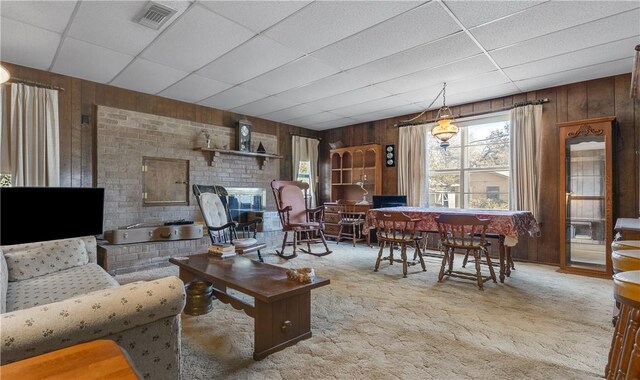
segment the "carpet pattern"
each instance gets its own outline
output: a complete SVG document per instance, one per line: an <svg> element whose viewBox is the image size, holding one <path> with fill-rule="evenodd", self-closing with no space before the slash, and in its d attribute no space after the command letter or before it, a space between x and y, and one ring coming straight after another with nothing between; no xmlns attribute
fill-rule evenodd
<svg viewBox="0 0 640 380"><path fill-rule="evenodd" d="M408 278L402 278L402 265L382 262L379 273L373 270L377 249L330 243L334 253L323 258L303 254L288 262L272 254L263 254L266 262L287 267L313 267L317 275L331 279L331 285L312 290L312 337L260 361L253 361L253 319L228 305L214 301L214 310L206 315L194 317L182 314L182 379L461 379L579 379L602 378L613 331L611 324L613 302L612 281L557 273L555 267L516 262L516 269L504 284L487 282L483 292L473 282L450 278L441 283L437 282L440 260L426 257L428 271L422 272L419 266L409 267ZM178 273L177 267L169 267L117 276L119 283L151 279ZM457 268L463 257L457 256Z"/></svg>

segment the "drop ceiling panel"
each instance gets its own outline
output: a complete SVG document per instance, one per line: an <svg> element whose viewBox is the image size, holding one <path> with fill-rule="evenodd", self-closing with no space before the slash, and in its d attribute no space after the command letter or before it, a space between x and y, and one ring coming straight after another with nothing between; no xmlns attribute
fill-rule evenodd
<svg viewBox="0 0 640 380"><path fill-rule="evenodd" d="M397 96L390 96L388 97L366 102L346 107L336 108L330 112L346 117L350 117L397 107L406 105L406 102Z"/></svg>
<svg viewBox="0 0 640 380"><path fill-rule="evenodd" d="M358 89L311 102L306 103L311 106L326 111L368 101L387 97L392 94L371 86Z"/></svg>
<svg viewBox="0 0 640 380"><path fill-rule="evenodd" d="M418 103L423 105L426 109L430 103L436 98L442 89L442 83L434 85L403 93L397 95L402 99L408 102L413 103ZM440 97L434 105L438 107L442 105L442 100Z"/></svg>
<svg viewBox="0 0 640 380"><path fill-rule="evenodd" d="M357 124L358 122L357 120L349 118L340 119L319 123L305 126L308 128L314 130L324 130L329 129L336 128L349 125Z"/></svg>
<svg viewBox="0 0 640 380"><path fill-rule="evenodd" d="M529 40L525 42L490 52L495 61L502 67L509 67L593 46L640 35L640 10L638 9L609 17L587 24L568 29L555 33Z"/></svg>
<svg viewBox="0 0 640 380"><path fill-rule="evenodd" d="M402 106L396 107L384 110L355 116L351 117L359 122L365 122L378 120L396 116L401 115L407 115L418 112L422 112L421 108L415 105L404 105Z"/></svg>
<svg viewBox="0 0 640 380"><path fill-rule="evenodd" d="M638 1L550 1L509 17L472 29L471 33L475 36L485 49L490 50L533 38L612 15L640 7Z"/></svg>
<svg viewBox="0 0 640 380"><path fill-rule="evenodd" d="M199 0L201 4L216 13L245 26L255 32L261 32L302 8L311 2L307 1L208 1Z"/></svg>
<svg viewBox="0 0 640 380"><path fill-rule="evenodd" d="M482 24L510 15L544 2L543 1L471 1L445 0L445 4L467 29Z"/></svg>
<svg viewBox="0 0 640 380"><path fill-rule="evenodd" d="M125 66L131 62L134 57L112 50L108 49L71 38L66 38L63 43L55 63L51 71L100 83L110 82Z"/></svg>
<svg viewBox="0 0 640 380"><path fill-rule="evenodd" d="M460 32L455 35L427 44L419 46L363 65L347 71L350 74L370 84L376 83L419 71L449 63L481 53L480 48L469 38L467 34Z"/></svg>
<svg viewBox="0 0 640 380"><path fill-rule="evenodd" d="M286 47L272 40L262 36L257 36L220 57L197 72L201 75L213 79L224 81L229 83L238 84L247 80L255 77L301 57L302 54L292 49Z"/></svg>
<svg viewBox="0 0 640 380"><path fill-rule="evenodd" d="M533 62L508 68L503 71L513 80L522 80L551 74L561 71L565 71L616 60L632 57L634 53L634 48L640 39L636 37L626 39L608 44L601 45Z"/></svg>
<svg viewBox="0 0 640 380"><path fill-rule="evenodd" d="M334 66L346 70L363 64L410 48L419 45L433 41L461 30L437 2L431 2L386 21L355 35L315 52L313 56L325 61Z"/></svg>
<svg viewBox="0 0 640 380"><path fill-rule="evenodd" d="M7 18L26 23L41 28L58 33L62 33L65 29L76 5L76 1L0 1L0 13L3 18Z"/></svg>
<svg viewBox="0 0 640 380"><path fill-rule="evenodd" d="M333 1L316 1L268 30L264 34L290 47L309 53L360 31L412 8L420 4L420 2L400 1L345 1L341 2Z"/></svg>
<svg viewBox="0 0 640 380"><path fill-rule="evenodd" d="M444 81L448 82L468 77L495 70L495 66L485 55L479 55L471 58L435 68L422 71L380 83L374 85L393 94L404 93L437 84L441 86Z"/></svg>
<svg viewBox="0 0 640 380"><path fill-rule="evenodd" d="M215 95L197 103L199 104L216 108L223 110L227 110L267 97L268 95L247 89L242 87L236 86Z"/></svg>
<svg viewBox="0 0 640 380"><path fill-rule="evenodd" d="M287 108L291 107L298 104L298 103L288 100L280 98L276 96L270 96L270 97L258 100L254 102L238 107L231 109L232 112L253 116L259 116Z"/></svg>
<svg viewBox="0 0 640 380"><path fill-rule="evenodd" d="M523 91L530 91L572 83L598 78L628 73L633 65L633 58L626 58L619 60L581 68L540 77L515 82L518 87Z"/></svg>
<svg viewBox="0 0 640 380"><path fill-rule="evenodd" d="M495 86L509 81L504 74L496 70L491 72L478 75L446 83L447 85L446 92L448 96L454 94L466 92L477 89Z"/></svg>
<svg viewBox="0 0 640 380"><path fill-rule="evenodd" d="M362 87L367 86L367 81L355 79L354 77L344 72L342 72L315 81L307 85L282 92L278 96L298 101L304 103L309 102L345 92Z"/></svg>
<svg viewBox="0 0 640 380"><path fill-rule="evenodd" d="M252 37L254 33L247 29L214 13L203 7L196 4L186 11L183 16L177 20L156 40L143 52L142 56L150 60L185 71L193 71L203 66Z"/></svg>
<svg viewBox="0 0 640 380"><path fill-rule="evenodd" d="M56 33L3 17L0 20L0 55L2 60L12 63L43 70L47 70L51 64L60 41L60 35Z"/></svg>
<svg viewBox="0 0 640 380"><path fill-rule="evenodd" d="M457 94L447 95L447 105L456 105L465 104L471 102L480 101L520 93L520 90L512 83L504 83L499 85L485 87L469 91L462 92ZM469 100L471 99L477 99L475 100Z"/></svg>
<svg viewBox="0 0 640 380"><path fill-rule="evenodd" d="M154 30L141 25L133 20L148 1L133 1L121 2L116 6L109 2L103 1L86 1L81 3L80 7L68 32L69 36L131 55L137 55L165 28L170 25L187 6L187 2L165 2L165 4L180 11L158 30Z"/></svg>
<svg viewBox="0 0 640 380"><path fill-rule="evenodd" d="M289 120L303 117L309 115L316 114L322 111L312 107L305 104L300 104L295 106L277 111L263 115L262 117L266 119L275 121L282 122Z"/></svg>
<svg viewBox="0 0 640 380"><path fill-rule="evenodd" d="M339 119L343 119L343 117L329 112L321 112L321 113L290 120L287 122L290 124L305 127L303 126L309 125L338 120Z"/></svg>
<svg viewBox="0 0 640 380"><path fill-rule="evenodd" d="M241 85L243 87L256 91L272 95L292 88L308 84L316 80L336 73L337 70L311 57L307 56L278 68L246 82Z"/></svg>
<svg viewBox="0 0 640 380"><path fill-rule="evenodd" d="M167 88L158 94L161 96L179 100L194 103L214 95L233 86L227 83L203 77L196 74L192 74Z"/></svg>
<svg viewBox="0 0 640 380"><path fill-rule="evenodd" d="M188 73L166 66L153 62L144 59L138 58L115 78L110 84L115 86L134 90L150 94L155 94L166 88L181 79L187 76Z"/></svg>

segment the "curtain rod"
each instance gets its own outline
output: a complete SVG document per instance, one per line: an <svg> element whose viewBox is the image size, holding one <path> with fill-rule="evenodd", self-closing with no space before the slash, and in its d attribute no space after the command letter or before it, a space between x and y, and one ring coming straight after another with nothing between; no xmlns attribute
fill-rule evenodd
<svg viewBox="0 0 640 380"><path fill-rule="evenodd" d="M11 78L7 83L14 83L30 85L38 87L52 89L60 91L65 91L65 89L61 87L57 86L29 80L18 78Z"/></svg>
<svg viewBox="0 0 640 380"><path fill-rule="evenodd" d="M317 137L305 135L303 135L296 133L290 132L289 134L292 136L296 136L308 138L319 140L323 140L322 139L321 137Z"/></svg>
<svg viewBox="0 0 640 380"><path fill-rule="evenodd" d="M541 104L548 103L550 100L547 98L543 98L532 101L525 101L516 103L511 106L503 107L499 109L491 110L487 111L475 112L467 114L455 116L455 118L463 118L477 116L510 110L519 107L534 104ZM432 120L419 121L415 121L402 123L402 122L394 124L394 127L402 128L401 127L418 125L432 123L436 121L436 119L430 119Z"/></svg>

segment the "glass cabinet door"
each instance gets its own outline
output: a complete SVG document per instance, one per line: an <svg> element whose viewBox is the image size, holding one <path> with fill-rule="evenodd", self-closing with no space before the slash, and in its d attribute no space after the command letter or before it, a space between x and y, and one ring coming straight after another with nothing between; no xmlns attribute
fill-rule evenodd
<svg viewBox="0 0 640 380"><path fill-rule="evenodd" d="M612 129L616 118L610 117L582 120L558 124L560 136L559 203L560 266L562 271L573 273L608 277L612 274L611 255L611 243L613 239L613 202L612 185L613 181L612 166Z"/></svg>
<svg viewBox="0 0 640 380"><path fill-rule="evenodd" d="M605 181L606 171L605 158L605 142L604 137L580 137L566 141L566 173L565 177L566 195L566 212L565 258L567 266L582 265L596 269L604 270L606 265L605 216L605 201L606 197Z"/></svg>

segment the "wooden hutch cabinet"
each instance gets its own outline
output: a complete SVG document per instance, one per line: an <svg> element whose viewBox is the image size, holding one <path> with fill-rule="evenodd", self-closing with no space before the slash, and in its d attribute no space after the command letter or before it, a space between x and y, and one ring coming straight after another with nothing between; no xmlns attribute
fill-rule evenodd
<svg viewBox="0 0 640 380"><path fill-rule="evenodd" d="M611 250L614 229L613 220L613 128L615 124L615 117L599 118L559 123L560 161L559 195L560 233L560 265L562 271L574 273L610 277L612 273Z"/></svg>
<svg viewBox="0 0 640 380"><path fill-rule="evenodd" d="M371 206L373 194L382 194L382 172L383 152L380 144L368 144L334 149L330 151L331 173L331 202L325 203L325 236L336 238L339 230L338 224L339 220L338 212L339 208L335 203L339 200L355 200L363 203L356 206L357 211L366 212ZM365 197L362 188L366 189L368 193Z"/></svg>

